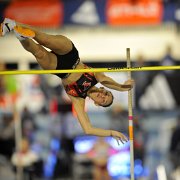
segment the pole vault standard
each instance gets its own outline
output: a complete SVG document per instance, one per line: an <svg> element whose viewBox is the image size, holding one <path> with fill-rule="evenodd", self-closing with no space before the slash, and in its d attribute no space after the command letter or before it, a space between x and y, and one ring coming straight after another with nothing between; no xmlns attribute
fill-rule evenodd
<svg viewBox="0 0 180 180"><path fill-rule="evenodd" d="M12 75L29 74L50 74L67 73L75 73L92 72L117 72L140 71L154 71L171 70L180 70L180 66L150 66L148 67L123 67L105 68L99 68L81 69L77 69L71 70L73 69L63 70L20 70L2 71L1 70L0 75Z"/></svg>
<svg viewBox="0 0 180 180"><path fill-rule="evenodd" d="M128 91L128 117L129 121L128 119L129 125L129 132L130 148L130 174L131 180L134 180L134 146L133 129L133 118L132 101L132 89ZM127 68L129 68L130 70L131 66L130 52L130 48L128 48L126 49L127 61ZM131 79L131 71L128 71L128 79Z"/></svg>

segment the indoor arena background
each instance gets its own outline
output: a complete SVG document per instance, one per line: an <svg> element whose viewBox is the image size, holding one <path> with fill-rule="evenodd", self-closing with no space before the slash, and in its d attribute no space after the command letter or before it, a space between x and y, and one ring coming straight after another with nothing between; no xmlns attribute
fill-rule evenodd
<svg viewBox="0 0 180 180"><path fill-rule="evenodd" d="M0 22L7 16L17 21L38 27L42 31L52 34L61 34L70 38L74 43L79 51L80 57L83 62L93 67L126 67L126 48L130 48L132 65L140 67L149 66L171 66L180 65L180 0L37 0L0 0ZM81 128L76 119L76 115L69 100L64 91L58 78L52 75L16 75L0 76L0 180L14 180L19 172L13 160L17 147L17 139L22 134L28 146L28 150L33 152L36 159L30 166L24 167L24 179L38 179L89 180L93 179L93 171L94 165L89 155L94 144L99 138L91 136L84 136ZM137 180L175 180L180 179L180 90L180 70L150 71L132 72L132 77L135 81L133 92L134 136L134 148L135 176ZM87 111L94 126L106 129L114 129L128 134L128 106L127 93L113 91L115 98L113 105L106 109L96 106L88 99ZM0 70L25 70L40 69L32 55L24 50L12 32L4 37L0 37ZM129 143L118 146L116 141L109 137L104 139L111 147L111 152L108 157L108 171L112 180L127 180L130 176ZM124 82L127 78L127 72L107 73L110 77L119 82ZM21 123L15 126L18 115Z"/></svg>

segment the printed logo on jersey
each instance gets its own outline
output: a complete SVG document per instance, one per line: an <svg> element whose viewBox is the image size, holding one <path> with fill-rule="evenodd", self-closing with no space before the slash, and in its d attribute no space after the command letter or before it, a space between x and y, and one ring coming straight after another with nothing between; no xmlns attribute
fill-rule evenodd
<svg viewBox="0 0 180 180"><path fill-rule="evenodd" d="M90 87L91 87L91 82L89 82L85 81L85 83L84 81L82 85L85 91L86 90Z"/></svg>

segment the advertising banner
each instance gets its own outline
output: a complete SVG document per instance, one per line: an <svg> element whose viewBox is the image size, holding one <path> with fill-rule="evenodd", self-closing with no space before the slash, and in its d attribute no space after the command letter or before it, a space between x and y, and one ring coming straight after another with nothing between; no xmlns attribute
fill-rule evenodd
<svg viewBox="0 0 180 180"><path fill-rule="evenodd" d="M61 2L62 1L56 0L46 1L34 1L28 0L26 1L17 1L10 3L10 4L6 9L4 13L4 16L7 17L14 19L19 22L35 26L54 27L58 27L62 24L63 18L63 6Z"/></svg>
<svg viewBox="0 0 180 180"><path fill-rule="evenodd" d="M40 1L32 0L27 0L25 1L21 0L11 1L8 5L0 2L0 18L2 21L4 17L8 17L24 23L37 26L52 27L59 27L63 25L83 25L87 26L106 25L118 26L119 25L130 25L134 26L143 25L155 25L160 24L167 21L175 21L175 16L176 4L172 3L165 3L161 0L87 0L89 1L81 0L50 0L38 0Z"/></svg>
<svg viewBox="0 0 180 180"><path fill-rule="evenodd" d="M90 26L96 25L100 24L105 23L105 17L104 13L106 1L104 0L87 0L89 1L81 0L74 0L69 1L63 1L64 5L64 24L70 24Z"/></svg>
<svg viewBox="0 0 180 180"><path fill-rule="evenodd" d="M161 1L162 0L135 0L137 1L125 0L120 1L118 0L107 0L106 9L106 20L107 24L112 25L147 25L160 24L162 19L163 13L163 5Z"/></svg>
<svg viewBox="0 0 180 180"><path fill-rule="evenodd" d="M164 4L164 9L163 22L175 22L175 13L177 6L175 3L168 3Z"/></svg>

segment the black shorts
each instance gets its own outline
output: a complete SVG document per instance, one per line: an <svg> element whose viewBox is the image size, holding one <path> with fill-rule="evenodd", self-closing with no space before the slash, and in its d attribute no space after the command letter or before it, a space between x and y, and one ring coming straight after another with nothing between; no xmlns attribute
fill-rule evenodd
<svg viewBox="0 0 180 180"><path fill-rule="evenodd" d="M56 52L51 51L52 53L56 55L57 59L57 65L56 70L60 70L75 69L79 62L80 61L79 54L76 48L72 42L72 44L73 46L71 51L68 53L64 55L60 55L55 53ZM64 79L62 78L67 78L70 74L71 73L57 73L59 74L54 74L61 78Z"/></svg>

